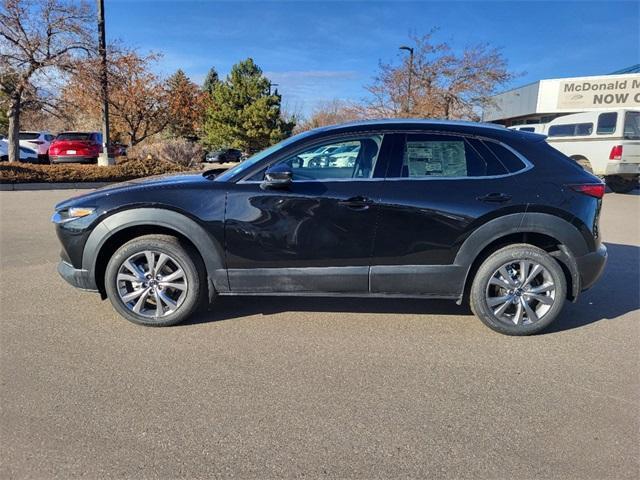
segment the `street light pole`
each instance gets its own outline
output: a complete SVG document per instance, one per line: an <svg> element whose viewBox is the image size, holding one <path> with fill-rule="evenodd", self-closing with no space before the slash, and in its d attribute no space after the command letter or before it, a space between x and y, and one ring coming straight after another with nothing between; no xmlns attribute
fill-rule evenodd
<svg viewBox="0 0 640 480"><path fill-rule="evenodd" d="M114 163L112 158L110 158L108 153L109 137L109 119L108 96L107 64L106 47L105 23L104 10L104 0L97 0L98 14L98 23L99 43L98 47L101 64L101 70L100 74L101 80L102 112L102 151L99 156L98 160L98 164L104 166L112 165Z"/></svg>
<svg viewBox="0 0 640 480"><path fill-rule="evenodd" d="M411 47L406 46L402 46L398 49L409 51L409 65L408 78L407 97L405 103L404 110L407 115L411 110L411 95L412 77L413 71L414 49Z"/></svg>

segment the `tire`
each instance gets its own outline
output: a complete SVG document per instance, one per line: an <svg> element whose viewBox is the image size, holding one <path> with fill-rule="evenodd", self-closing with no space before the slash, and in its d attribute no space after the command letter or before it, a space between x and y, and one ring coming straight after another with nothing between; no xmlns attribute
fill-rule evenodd
<svg viewBox="0 0 640 480"><path fill-rule="evenodd" d="M626 178L616 175L606 176L606 184L613 192L618 193L628 193L638 187L638 178Z"/></svg>
<svg viewBox="0 0 640 480"><path fill-rule="evenodd" d="M146 235L134 239L121 246L113 255L109 261L105 273L105 288L107 295L116 311L122 316L133 323L149 326L171 326L182 322L191 316L202 303L206 288L206 280L203 273L204 267L198 253L171 235ZM149 253L153 258L153 263L160 268L154 268L149 278ZM157 309L158 301L161 307Z"/></svg>
<svg viewBox="0 0 640 480"><path fill-rule="evenodd" d="M583 157L572 157L572 159L586 171L589 173L593 173L593 170L589 161L589 160Z"/></svg>
<svg viewBox="0 0 640 480"><path fill-rule="evenodd" d="M515 244L496 251L483 262L475 275L470 292L470 305L473 312L486 326L502 334L519 336L535 334L547 328L556 318L562 309L566 296L567 283L564 273L557 261L542 249L528 244ZM523 285L521 274L523 262L526 276L533 275L534 271L539 271L527 284Z"/></svg>

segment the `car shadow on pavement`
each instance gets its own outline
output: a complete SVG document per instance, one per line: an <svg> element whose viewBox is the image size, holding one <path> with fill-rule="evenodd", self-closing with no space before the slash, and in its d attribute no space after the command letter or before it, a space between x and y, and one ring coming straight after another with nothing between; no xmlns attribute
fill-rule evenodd
<svg viewBox="0 0 640 480"><path fill-rule="evenodd" d="M458 305L452 300L407 299L395 298L359 298L264 296L230 296L217 298L214 305L207 311L195 315L182 325L189 325L235 319L256 315L270 315L286 312L326 312L445 315L458 316L472 314L467 304ZM577 304L567 302L559 318L542 334L547 334L581 327L602 320L614 319L623 315L640 309L640 247L635 246L607 243L609 257L604 273L593 289L582 293Z"/></svg>
<svg viewBox="0 0 640 480"><path fill-rule="evenodd" d="M256 315L272 315L287 312L329 312L387 314L420 314L443 315L471 315L469 307L464 305L460 306L451 300L407 299L399 298L328 297L318 296L309 297L281 296L224 296L217 298L214 305L206 312L201 312L182 324L186 325L236 319Z"/></svg>
<svg viewBox="0 0 640 480"><path fill-rule="evenodd" d="M581 294L577 303L567 302L558 319L547 329L543 333L547 334L577 328L603 320L611 320L628 313L640 310L640 247L636 246L611 243L605 242L608 250L608 260L603 274L593 288Z"/></svg>

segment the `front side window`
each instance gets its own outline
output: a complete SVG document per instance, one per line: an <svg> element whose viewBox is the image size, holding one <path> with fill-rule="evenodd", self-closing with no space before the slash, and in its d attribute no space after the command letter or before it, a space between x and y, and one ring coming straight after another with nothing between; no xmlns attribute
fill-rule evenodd
<svg viewBox="0 0 640 480"><path fill-rule="evenodd" d="M617 120L617 112L609 112L607 113L603 113L598 116L597 130L596 133L600 135L609 134L615 133Z"/></svg>
<svg viewBox="0 0 640 480"><path fill-rule="evenodd" d="M319 146L315 146L292 155L278 162L286 164L290 167L293 174L293 181L346 179L355 178L364 179L372 177L381 147L383 135L373 135L365 137L336 140Z"/></svg>

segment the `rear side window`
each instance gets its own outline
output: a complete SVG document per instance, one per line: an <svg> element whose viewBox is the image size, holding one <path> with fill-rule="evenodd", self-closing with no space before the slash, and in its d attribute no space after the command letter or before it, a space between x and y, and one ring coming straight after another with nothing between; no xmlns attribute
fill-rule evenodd
<svg viewBox="0 0 640 480"><path fill-rule="evenodd" d="M403 155L403 162L400 176L408 178L445 177L479 177L497 175L508 173L500 161L490 153L481 153L482 145L474 144L462 137L442 135L425 135L409 134L406 139Z"/></svg>
<svg viewBox="0 0 640 480"><path fill-rule="evenodd" d="M617 120L617 112L609 112L607 113L603 113L598 116L597 130L596 133L600 135L609 134L615 133Z"/></svg>
<svg viewBox="0 0 640 480"><path fill-rule="evenodd" d="M577 124L569 124L555 125L550 127L548 133L548 137L567 136L587 136L592 134L593 130L593 123L579 123Z"/></svg>
<svg viewBox="0 0 640 480"><path fill-rule="evenodd" d="M624 132L623 136L628 139L640 139L640 112L630 111L625 114L624 128Z"/></svg>
<svg viewBox="0 0 640 480"><path fill-rule="evenodd" d="M534 132L535 130L535 128L531 127L523 127L518 130L522 131L529 132Z"/></svg>

